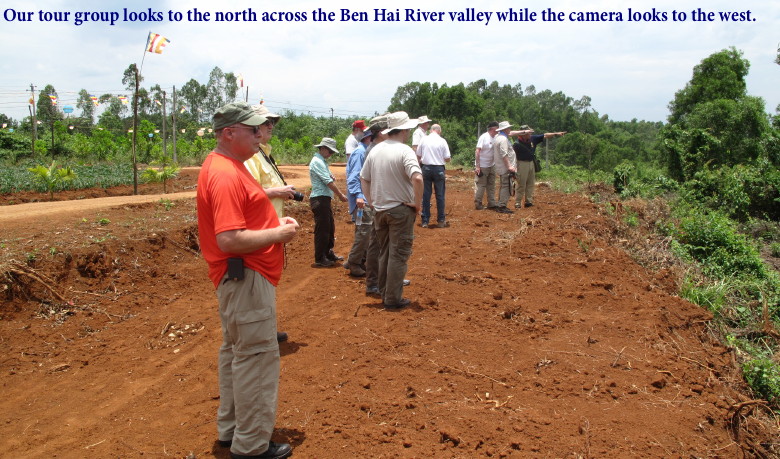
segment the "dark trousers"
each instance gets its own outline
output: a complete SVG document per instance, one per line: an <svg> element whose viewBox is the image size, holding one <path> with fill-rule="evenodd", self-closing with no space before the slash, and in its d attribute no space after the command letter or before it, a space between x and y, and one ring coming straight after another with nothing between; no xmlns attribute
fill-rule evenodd
<svg viewBox="0 0 780 459"><path fill-rule="evenodd" d="M421 223L428 223L430 218L430 213L432 189L435 194L437 210L437 222L445 222L445 167L442 165L422 165L422 174L424 182L423 200L422 204Z"/></svg>
<svg viewBox="0 0 780 459"><path fill-rule="evenodd" d="M335 223L331 205L331 197L318 196L309 199L310 205L313 213L315 225L314 230L314 254L315 262L324 261L329 258L334 246L335 234Z"/></svg>

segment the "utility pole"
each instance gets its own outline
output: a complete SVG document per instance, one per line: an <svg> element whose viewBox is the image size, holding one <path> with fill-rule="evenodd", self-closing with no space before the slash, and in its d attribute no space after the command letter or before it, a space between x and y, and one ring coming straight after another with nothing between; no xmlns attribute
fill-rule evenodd
<svg viewBox="0 0 780 459"><path fill-rule="evenodd" d="M138 195L137 164L136 146L138 123L138 102L139 80L140 77L137 65L135 68L135 88L133 102L133 121L132 144L133 177L133 194Z"/></svg>
<svg viewBox="0 0 780 459"><path fill-rule="evenodd" d="M162 136L163 156L167 158L166 127L166 93L167 92L163 91L162 112Z"/></svg>
<svg viewBox="0 0 780 459"><path fill-rule="evenodd" d="M172 130L173 152L173 163L178 165L177 156L177 129L176 122L177 102L175 86L173 86L172 97L173 101L172 118Z"/></svg>
<svg viewBox="0 0 780 459"><path fill-rule="evenodd" d="M30 100L31 104L30 111L32 119L32 154L35 158L35 145L37 138L37 112L35 104L35 91L33 83L30 84L31 96Z"/></svg>

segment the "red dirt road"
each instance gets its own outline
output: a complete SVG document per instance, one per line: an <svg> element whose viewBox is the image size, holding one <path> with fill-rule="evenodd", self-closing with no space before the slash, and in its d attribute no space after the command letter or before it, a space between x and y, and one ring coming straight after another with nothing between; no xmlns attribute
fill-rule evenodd
<svg viewBox="0 0 780 459"><path fill-rule="evenodd" d="M535 207L508 216L473 209L471 176L454 173L447 181L448 229L417 227L406 292L413 305L400 311L383 311L379 300L364 296L363 282L347 276L344 268L312 269L312 220L307 203L292 203L287 209L302 225L300 236L287 246L288 264L277 292L280 328L291 335L281 346L282 369L275 441L291 442L298 458L391 457L733 457L770 454L779 432L762 424L746 410L735 416L728 409L747 399L730 351L719 345L707 330L708 313L673 295L669 274L649 272L612 244L614 224L585 196L560 194L540 186ZM156 195L151 201L90 209L79 200L67 211L0 220L0 288L4 295L0 316L0 386L0 455L7 457L229 457L228 450L216 446L215 417L218 400L216 357L221 338L214 291L198 252L194 199L162 201ZM346 256L353 238L344 204L337 203L337 252ZM175 189L191 186L195 176L184 176ZM740 420L739 439L729 428L731 420Z"/></svg>

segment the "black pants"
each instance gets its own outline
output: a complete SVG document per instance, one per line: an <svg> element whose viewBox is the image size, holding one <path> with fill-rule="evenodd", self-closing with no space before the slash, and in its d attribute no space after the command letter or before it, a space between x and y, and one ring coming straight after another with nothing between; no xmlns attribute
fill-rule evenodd
<svg viewBox="0 0 780 459"><path fill-rule="evenodd" d="M309 200L315 223L314 232L314 252L315 262L323 261L329 258L328 255L331 253L334 246L335 234L335 223L331 205L331 197L319 196Z"/></svg>

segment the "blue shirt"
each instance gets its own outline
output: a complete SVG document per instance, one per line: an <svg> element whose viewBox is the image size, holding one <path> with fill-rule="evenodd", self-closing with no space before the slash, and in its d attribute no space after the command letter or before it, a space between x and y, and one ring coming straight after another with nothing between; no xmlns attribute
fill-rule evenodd
<svg viewBox="0 0 780 459"><path fill-rule="evenodd" d="M366 200L362 190L360 177L360 173L362 169L366 154L366 146L361 142L357 148L351 154L348 161L346 170L347 176L347 196L350 213L354 212L356 205L356 200L359 198Z"/></svg>
<svg viewBox="0 0 780 459"><path fill-rule="evenodd" d="M332 190L328 186L334 179L329 170L327 162L323 156L318 151L313 157L309 164L310 179L312 187L310 198L322 196L333 198L334 194Z"/></svg>

